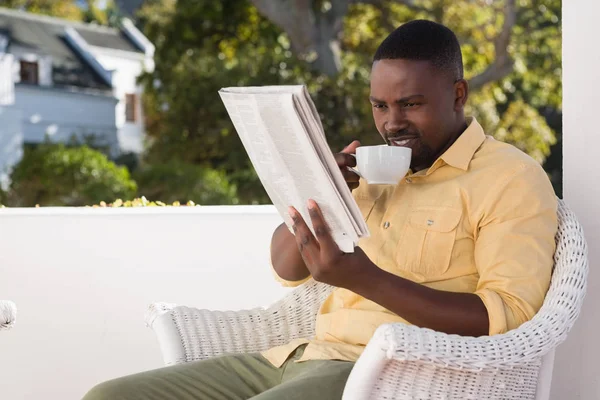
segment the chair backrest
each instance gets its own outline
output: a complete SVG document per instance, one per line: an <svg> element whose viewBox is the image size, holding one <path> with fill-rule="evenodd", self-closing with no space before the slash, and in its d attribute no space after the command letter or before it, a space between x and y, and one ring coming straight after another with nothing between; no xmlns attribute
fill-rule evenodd
<svg viewBox="0 0 600 400"><path fill-rule="evenodd" d="M580 313L586 292L588 271L589 271L587 246L582 228L574 214L566 205L563 200L559 200L558 207L558 230L556 236L556 249L554 257L554 269L550 286L541 309L528 324L536 325L536 329L543 329L546 333L551 332L547 337L551 338L552 343L546 343L546 348L554 348L565 340L568 333L571 329Z"/></svg>
<svg viewBox="0 0 600 400"><path fill-rule="evenodd" d="M580 312L586 291L588 270L587 248L582 227L563 201L559 199L558 210L558 229L556 237L556 249L554 257L554 269L551 284L540 312L534 318L533 324L537 322L555 334L544 336L551 339L552 343L548 343L545 348L550 350L542 358L542 362L538 376L536 395L536 400L546 400L550 398L550 392L553 369L555 349L557 345L564 341Z"/></svg>

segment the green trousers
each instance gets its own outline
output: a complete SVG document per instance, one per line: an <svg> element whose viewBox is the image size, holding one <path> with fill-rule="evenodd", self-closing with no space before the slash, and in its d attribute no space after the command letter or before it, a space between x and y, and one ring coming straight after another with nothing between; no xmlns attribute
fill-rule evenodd
<svg viewBox="0 0 600 400"><path fill-rule="evenodd" d="M303 354L304 346L298 349L285 363L281 368L276 368L259 354L245 354L226 356L153 370L105 382L95 387L85 396L83 400L240 400L244 399L265 400L318 400L341 399L344 387L354 363L342 361L308 361L300 363L293 362Z"/></svg>

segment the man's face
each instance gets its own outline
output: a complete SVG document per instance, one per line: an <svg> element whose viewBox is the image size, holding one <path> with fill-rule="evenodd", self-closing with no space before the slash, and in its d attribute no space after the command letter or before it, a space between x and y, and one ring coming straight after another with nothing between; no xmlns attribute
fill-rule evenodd
<svg viewBox="0 0 600 400"><path fill-rule="evenodd" d="M449 75L439 72L429 62L398 59L392 60L379 60L374 63L371 74L370 97L374 119L377 129L388 145L408 147L412 149L411 169L415 171L427 168L449 147L464 128L463 106L466 99L466 82L462 81L455 83Z"/></svg>

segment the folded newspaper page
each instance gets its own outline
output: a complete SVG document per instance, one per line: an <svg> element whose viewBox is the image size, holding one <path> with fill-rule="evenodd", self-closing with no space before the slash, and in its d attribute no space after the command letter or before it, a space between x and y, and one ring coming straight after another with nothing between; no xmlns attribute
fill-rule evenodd
<svg viewBox="0 0 600 400"><path fill-rule="evenodd" d="M221 89L219 93L238 134L268 195L287 225L291 230L291 219L287 211L290 204L298 210L314 233L307 207L308 198L318 203L331 230L333 238L343 252L352 253L360 238L369 236L368 228L327 143L319 115L304 85L292 86L234 87Z"/></svg>

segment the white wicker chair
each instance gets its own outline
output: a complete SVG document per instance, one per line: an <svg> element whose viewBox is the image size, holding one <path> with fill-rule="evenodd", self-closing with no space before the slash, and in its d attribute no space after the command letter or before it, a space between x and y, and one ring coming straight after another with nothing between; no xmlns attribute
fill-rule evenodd
<svg viewBox="0 0 600 400"><path fill-rule="evenodd" d="M16 306L13 302L10 301L0 300L0 331L5 330L11 329L16 320L16 315L17 311Z"/></svg>
<svg viewBox="0 0 600 400"><path fill-rule="evenodd" d="M554 350L564 340L579 314L585 293L588 270L587 249L582 229L572 212L560 200L558 209L559 227L556 239L555 267L550 288L541 310L532 320L505 334L478 338L449 335L403 324L387 324L379 327L352 371L344 392L343 400L374 399L533 399L540 400L548 398L552 373ZM295 338L311 338L314 334L315 315L332 288L311 280L268 308L233 312L217 312L157 303L150 306L145 321L156 332L166 365L172 365L217 356L225 353L256 352L286 343Z"/></svg>

